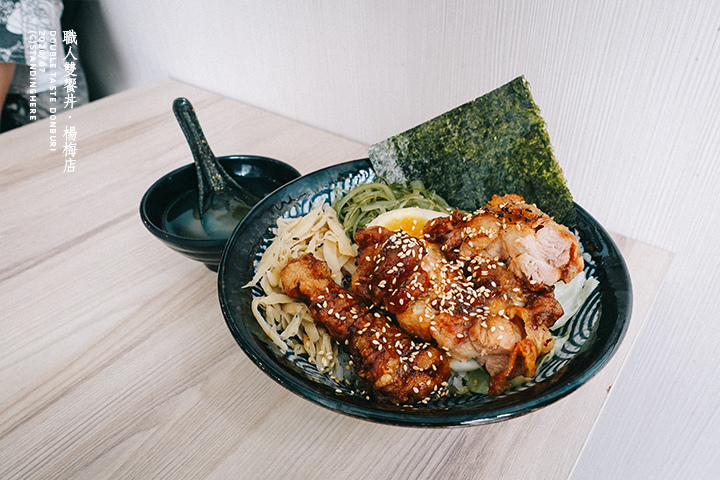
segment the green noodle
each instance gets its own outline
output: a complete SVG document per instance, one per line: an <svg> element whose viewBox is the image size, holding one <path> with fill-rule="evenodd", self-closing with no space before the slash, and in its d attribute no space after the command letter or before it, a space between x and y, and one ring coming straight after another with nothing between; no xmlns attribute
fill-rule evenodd
<svg viewBox="0 0 720 480"><path fill-rule="evenodd" d="M411 207L417 207L435 211L449 213L453 210L444 199L431 190L426 189L422 181L412 181L408 185L387 183L383 178L372 183L360 185L351 190L331 206L336 210L339 220L351 239L357 230L365 226L382 213L400 208Z"/></svg>

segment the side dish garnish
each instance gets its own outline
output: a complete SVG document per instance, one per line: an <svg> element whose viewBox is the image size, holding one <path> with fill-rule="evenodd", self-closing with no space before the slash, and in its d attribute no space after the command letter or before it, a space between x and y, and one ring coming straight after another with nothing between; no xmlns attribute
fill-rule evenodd
<svg viewBox="0 0 720 480"><path fill-rule="evenodd" d="M357 230L367 225L378 216L386 212L411 207L440 212L449 213L453 210L444 199L431 190L426 189L423 183L418 180L412 181L407 185L396 183L389 183L381 179L374 182L357 186L336 202L333 206L338 213L338 217L343 227L351 239Z"/></svg>
<svg viewBox="0 0 720 480"><path fill-rule="evenodd" d="M473 211L480 208L495 195L519 194L559 222L571 227L575 227L575 211L572 197L560 166L555 158L548 133L539 108L533 100L528 83L523 77L519 77L474 100L468 102L408 130L368 147L369 157L376 173L394 183L404 183L414 180L419 180L443 197L448 203L464 211Z"/></svg>

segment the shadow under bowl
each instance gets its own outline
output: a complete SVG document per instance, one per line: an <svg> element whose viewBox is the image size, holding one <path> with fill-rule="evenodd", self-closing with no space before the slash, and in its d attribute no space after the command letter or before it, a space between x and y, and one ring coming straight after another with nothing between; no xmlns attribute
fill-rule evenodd
<svg viewBox="0 0 720 480"><path fill-rule="evenodd" d="M174 234L168 231L165 220L169 208L183 197L197 192L197 175L194 163L179 168L162 177L147 190L140 203L140 215L146 228L169 247L191 259L204 263L210 270L216 271L228 238L193 238ZM262 199L278 188L299 177L300 173L293 167L281 161L265 157L250 155L233 155L231 156L217 157L220 163L239 185Z"/></svg>

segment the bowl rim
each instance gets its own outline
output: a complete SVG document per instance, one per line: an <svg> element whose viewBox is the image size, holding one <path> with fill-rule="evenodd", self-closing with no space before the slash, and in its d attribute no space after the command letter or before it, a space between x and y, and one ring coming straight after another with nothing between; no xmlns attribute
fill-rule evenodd
<svg viewBox="0 0 720 480"><path fill-rule="evenodd" d="M356 396L341 395L328 386L294 374L282 365L277 355L271 355L244 325L241 319L235 319L230 307L228 276L229 262L239 260L234 258L235 247L263 211L283 201L288 191L297 188L311 187L316 180L337 172L338 176L346 175L364 168L373 168L367 158L332 165L295 179L277 190L257 204L239 224L231 236L221 258L218 273L218 293L222 311L227 325L237 343L254 364L275 381L306 400L342 414L384 424L418 427L449 427L487 424L528 414L555 402L577 389L601 370L613 356L626 334L632 310L632 286L627 266L615 242L599 223L584 209L575 203L583 243L593 242L602 248L592 254L600 276L600 286L603 299L597 330L603 329L605 341L600 344L594 340L587 351L569 362L574 367L566 380L563 372L563 382L552 381L552 377L523 392L517 392L475 407L460 410L419 407L406 408L367 402ZM252 269L255 253L238 261ZM275 208L276 218L283 212ZM537 392L537 396L528 397L533 390Z"/></svg>

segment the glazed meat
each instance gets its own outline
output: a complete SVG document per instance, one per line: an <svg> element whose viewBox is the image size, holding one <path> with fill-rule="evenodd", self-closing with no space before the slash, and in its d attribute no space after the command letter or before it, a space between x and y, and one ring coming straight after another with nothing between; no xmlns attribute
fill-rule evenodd
<svg viewBox="0 0 720 480"><path fill-rule="evenodd" d="M432 220L426 227L423 240L415 239L400 231L391 232L381 227L368 227L357 232L355 239L359 247L358 267L352 277L352 287L360 299L370 305L379 306L394 316L403 329L418 339L434 342L453 358L462 361L473 359L484 365L491 376L490 393L496 396L509 387L509 380L519 375L534 376L537 357L552 350L553 339L549 329L564 312L553 294L553 285L560 279L568 281L584 268L578 241L570 231L516 195L494 198L484 209L472 215L455 214Z"/></svg>
<svg viewBox="0 0 720 480"><path fill-rule="evenodd" d="M367 302L374 305L383 305L389 312L394 314L405 310L408 302L419 295L429 284L429 280L419 266L427 252L424 246L424 242L401 231L391 231L381 227L370 227L358 231L355 236L355 240L362 249L358 259L358 268L353 276L352 289Z"/></svg>
<svg viewBox="0 0 720 480"><path fill-rule="evenodd" d="M417 342L401 329L391 324L383 313L368 308L356 299L355 295L335 283L326 264L309 253L288 263L281 272L281 279L286 294L306 302L315 321L326 328L332 337L340 343L352 356L356 373L379 401L401 404L412 404L444 394L450 374L449 357L440 350L426 342Z"/></svg>
<svg viewBox="0 0 720 480"><path fill-rule="evenodd" d="M506 263L511 271L525 282L527 287L533 290L549 289L559 280L567 282L584 269L584 262L581 254L578 240L568 228L556 222L534 205L527 204L521 196L511 194L503 196L494 196L484 208L473 214L464 215L457 211L451 216L434 219L425 228L425 238L430 242L440 244L444 253L450 258L461 261L471 261L481 257L487 259L499 259Z"/></svg>

